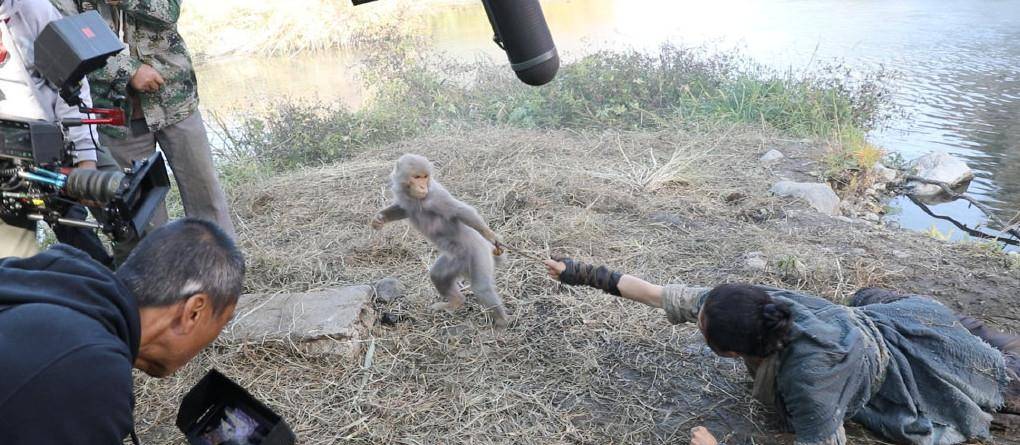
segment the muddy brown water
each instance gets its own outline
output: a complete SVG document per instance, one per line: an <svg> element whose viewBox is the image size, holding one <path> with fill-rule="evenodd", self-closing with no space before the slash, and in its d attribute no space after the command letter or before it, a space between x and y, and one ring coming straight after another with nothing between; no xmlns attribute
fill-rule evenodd
<svg viewBox="0 0 1020 445"><path fill-rule="evenodd" d="M808 69L822 62L840 59L855 68L867 70L883 66L900 74L894 82L895 101L907 113L870 135L873 142L910 160L937 148L963 157L977 172L969 191L994 209L1002 219L1018 221L1020 212L1020 0L899 1L855 0L724 0L713 2L658 0L548 0L542 3L556 41L566 60L596 49L628 47L651 50L667 41L685 45L715 44L721 48L739 48L755 59L778 68ZM284 98L337 100L357 107L366 98L357 78L358 56L350 53L338 53L262 59L206 64L199 72L205 107L223 113ZM491 31L480 5L469 2L436 6L430 18L431 34L437 48L465 61L486 57L503 64L503 55L490 41ZM933 218L906 199L893 200L889 220L910 229L926 231L933 228L955 240L967 236L950 222ZM936 205L932 210L972 227L990 224L986 215L964 201ZM355 9L355 13L369 13L370 4Z"/></svg>

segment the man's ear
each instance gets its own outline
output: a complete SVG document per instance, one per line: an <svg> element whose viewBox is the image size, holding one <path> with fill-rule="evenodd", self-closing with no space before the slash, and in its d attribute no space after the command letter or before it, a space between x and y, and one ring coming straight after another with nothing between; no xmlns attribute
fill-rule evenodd
<svg viewBox="0 0 1020 445"><path fill-rule="evenodd" d="M203 321L205 317L209 317L211 313L211 300L207 294L203 293L198 293L188 298L182 303L182 307L177 317L177 323L175 323L175 331L179 334L185 335L189 334Z"/></svg>

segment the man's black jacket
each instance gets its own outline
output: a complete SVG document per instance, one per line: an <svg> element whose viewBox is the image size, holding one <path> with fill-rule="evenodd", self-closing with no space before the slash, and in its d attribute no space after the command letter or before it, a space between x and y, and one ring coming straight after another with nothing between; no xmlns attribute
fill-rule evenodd
<svg viewBox="0 0 1020 445"><path fill-rule="evenodd" d="M0 260L0 444L119 444L131 431L133 424L132 365L137 354L140 340L139 311L134 296L112 272L80 251L64 245L57 245L38 255L26 259L8 258Z"/></svg>

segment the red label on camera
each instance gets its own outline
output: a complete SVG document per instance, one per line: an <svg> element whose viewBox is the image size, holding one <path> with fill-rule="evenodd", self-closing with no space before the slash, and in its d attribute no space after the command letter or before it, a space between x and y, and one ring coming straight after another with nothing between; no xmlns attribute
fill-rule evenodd
<svg viewBox="0 0 1020 445"><path fill-rule="evenodd" d="M82 28L82 31L86 38L94 38L95 36L94 32L92 31L90 27L84 27L86 28Z"/></svg>

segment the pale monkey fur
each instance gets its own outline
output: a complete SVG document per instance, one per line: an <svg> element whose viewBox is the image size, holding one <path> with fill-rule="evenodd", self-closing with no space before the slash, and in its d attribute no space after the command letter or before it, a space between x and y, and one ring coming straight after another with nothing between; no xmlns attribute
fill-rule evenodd
<svg viewBox="0 0 1020 445"><path fill-rule="evenodd" d="M405 154L399 158L391 175L391 189L396 202L377 213L372 222L372 227L378 230L387 222L408 219L411 225L437 246L441 254L430 269L430 278L438 292L446 297L447 301L433 304L432 309L453 312L464 304L465 299L457 284L458 278L467 278L472 290L485 309L491 312L495 327L505 327L508 322L507 311L495 288L494 277L496 260L492 251L499 239L474 208L453 197L433 176L433 165L424 156Z"/></svg>

